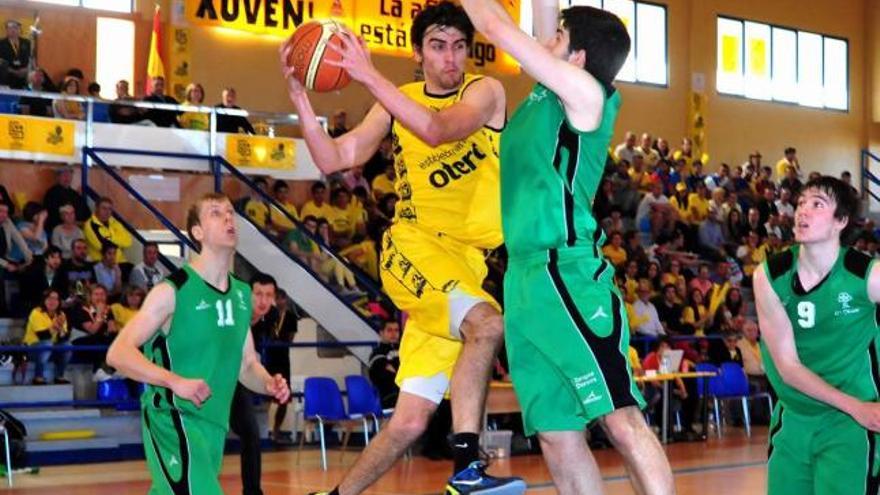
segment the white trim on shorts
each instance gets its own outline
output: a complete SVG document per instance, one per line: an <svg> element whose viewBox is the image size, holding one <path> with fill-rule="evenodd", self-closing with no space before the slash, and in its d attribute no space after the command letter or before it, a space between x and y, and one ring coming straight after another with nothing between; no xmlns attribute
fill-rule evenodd
<svg viewBox="0 0 880 495"><path fill-rule="evenodd" d="M461 327L467 315L473 307L481 303L488 302L483 299L469 294L457 288L451 291L448 296L449 308L450 336L458 340L462 340Z"/></svg>
<svg viewBox="0 0 880 495"><path fill-rule="evenodd" d="M404 392L421 397L438 405L443 399L449 387L449 380L444 372L440 372L430 377L426 377L418 376L405 378L402 382L400 388L401 392Z"/></svg>

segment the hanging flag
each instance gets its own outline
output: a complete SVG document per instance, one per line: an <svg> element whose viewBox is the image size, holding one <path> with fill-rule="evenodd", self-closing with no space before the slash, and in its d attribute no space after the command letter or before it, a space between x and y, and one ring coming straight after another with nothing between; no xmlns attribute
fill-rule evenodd
<svg viewBox="0 0 880 495"><path fill-rule="evenodd" d="M153 24L150 47L147 65L147 80L145 86L145 94L152 94L152 78L162 76L164 79L165 75L164 65L161 56L162 48L162 44L160 12L160 6L156 5Z"/></svg>

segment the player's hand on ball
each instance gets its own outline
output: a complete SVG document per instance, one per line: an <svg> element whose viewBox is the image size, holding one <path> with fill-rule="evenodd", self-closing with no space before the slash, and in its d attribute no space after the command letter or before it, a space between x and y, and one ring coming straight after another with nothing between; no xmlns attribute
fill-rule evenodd
<svg viewBox="0 0 880 495"><path fill-rule="evenodd" d="M271 396L280 404L286 403L290 397L290 389L288 384L284 377L280 374L276 374L270 378L266 383L266 394Z"/></svg>
<svg viewBox="0 0 880 495"><path fill-rule="evenodd" d="M288 92L291 97L295 97L305 93L305 89L296 76L296 68L288 63L290 54L293 49L292 41L288 40L279 49L281 72L287 83Z"/></svg>
<svg viewBox="0 0 880 495"><path fill-rule="evenodd" d="M852 414L853 418L860 424L867 429L876 432L880 432L880 403L874 402L861 402Z"/></svg>
<svg viewBox="0 0 880 495"><path fill-rule="evenodd" d="M331 43L326 48L340 54L342 61L326 60L326 64L345 69L352 79L362 83L366 83L370 79L375 76L377 72L371 60L370 52L364 40L356 36L347 29L343 28L336 32L342 40L342 46L341 48Z"/></svg>
<svg viewBox="0 0 880 495"><path fill-rule="evenodd" d="M200 408L205 401L211 396L211 390L207 383L201 379L192 379L180 378L173 383L171 388L174 394L177 396L190 401Z"/></svg>

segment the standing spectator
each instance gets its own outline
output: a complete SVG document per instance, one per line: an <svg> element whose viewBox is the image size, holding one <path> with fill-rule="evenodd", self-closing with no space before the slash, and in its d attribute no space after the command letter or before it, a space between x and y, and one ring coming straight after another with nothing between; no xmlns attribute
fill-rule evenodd
<svg viewBox="0 0 880 495"><path fill-rule="evenodd" d="M179 111L171 110L149 109L145 114L145 118L151 121L158 127L180 127L178 120ZM165 95L165 79L161 76L152 77L152 93L144 98L143 101L152 103L169 104L177 105L179 102L174 97Z"/></svg>
<svg viewBox="0 0 880 495"><path fill-rule="evenodd" d="M642 336L653 337L661 336L666 334L663 324L660 319L657 309L650 299L652 291L650 285L645 281L641 281L638 285L637 293L639 298L631 305L631 314L629 314L630 324L632 331Z"/></svg>
<svg viewBox="0 0 880 495"><path fill-rule="evenodd" d="M787 147L784 151L784 156L776 163L776 175L779 181L786 176L786 171L788 167L792 167L794 169L796 177L801 177L803 173L798 160L796 149L793 147Z"/></svg>
<svg viewBox="0 0 880 495"><path fill-rule="evenodd" d="M55 226L61 223L60 208L65 205L73 205L75 212L75 222L83 223L91 217L91 211L82 195L72 187L73 177L73 172L72 167L66 166L56 169L56 183L48 189L43 198L43 204L46 208L48 215L46 226L47 231L51 232Z"/></svg>
<svg viewBox="0 0 880 495"><path fill-rule="evenodd" d="M125 80L120 80L115 84L116 96L116 102L123 102L122 104L111 104L108 111L111 123L129 124L144 121L144 110L136 107L124 104L126 102L134 102L135 100L129 93L129 83Z"/></svg>
<svg viewBox="0 0 880 495"><path fill-rule="evenodd" d="M117 252L118 248L114 245L109 243L103 245L101 249L101 260L94 265L95 277L96 282L106 288L108 292L107 296L109 301L114 301L121 295L122 287L122 273L117 261Z"/></svg>
<svg viewBox="0 0 880 495"><path fill-rule="evenodd" d="M142 252L142 261L134 266L129 278L129 283L134 286L148 292L156 285L169 275L169 272L159 260L159 247L157 243L153 242L148 242L143 245Z"/></svg>
<svg viewBox="0 0 880 495"><path fill-rule="evenodd" d="M255 130L245 116L217 113L217 132L255 134ZM219 109L236 110L242 110L236 104L237 98L237 94L235 89L231 87L225 87L221 94L221 102L215 107Z"/></svg>
<svg viewBox="0 0 880 495"><path fill-rule="evenodd" d="M380 344L372 351L369 361L369 376L372 383L378 390L382 408L394 408L400 390L395 382L395 377L400 366L399 355L400 327L398 322L393 320L386 320L380 331Z"/></svg>
<svg viewBox="0 0 880 495"><path fill-rule="evenodd" d="M74 207L68 203L59 208L61 223L57 225L52 229L51 244L61 250L63 259L70 259L72 252L72 245L75 240L80 239L84 239L84 234L76 222L76 215Z"/></svg>
<svg viewBox="0 0 880 495"><path fill-rule="evenodd" d="M132 242L131 236L124 226L113 217L113 203L111 199L103 196L95 206L95 212L85 224L84 235L89 251L89 258L92 262L101 260L102 247L111 244L118 248L116 253L117 261L120 265L126 262L123 250L131 246Z"/></svg>
<svg viewBox="0 0 880 495"><path fill-rule="evenodd" d="M283 208L284 212L280 211L275 205L269 205L269 222L272 230L278 233L279 236L283 237L290 231L296 228L295 223L290 219L299 220L299 214L295 205L289 200L289 185L284 181L279 179L275 181L272 187L272 191L273 199Z"/></svg>
<svg viewBox="0 0 880 495"><path fill-rule="evenodd" d="M265 348L265 362L267 371L272 375L279 374L289 380L291 372L290 349L287 344L293 342L298 329L298 318L296 313L288 308L289 302L287 294L283 289L276 288L275 307L261 320L255 326L255 332L260 340L278 345ZM292 443L290 434L282 434L281 430L282 424L287 412L287 403L276 404L270 434L272 439L275 443L286 444Z"/></svg>
<svg viewBox="0 0 880 495"><path fill-rule="evenodd" d="M66 344L69 331L66 315L61 309L61 297L56 289L48 289L43 292L41 302L30 313L27 322L23 341L25 345L44 347ZM46 349L34 352L34 360L36 364L33 382L34 386L46 384L44 372L46 366L51 359L54 363L54 381L57 385L70 383L64 376L65 370L70 357L70 351L59 352Z"/></svg>
<svg viewBox="0 0 880 495"><path fill-rule="evenodd" d="M17 20L10 19L6 21L6 37L0 40L0 59L6 62L7 66L6 80L5 83L12 89L24 89L26 85L31 52L31 42L27 39L21 38L21 25Z"/></svg>
<svg viewBox="0 0 880 495"><path fill-rule="evenodd" d="M18 223L17 227L28 246L31 252L35 256L42 256L49 247L49 243L45 228L45 224L47 217L47 212L45 208L38 203L30 201L24 206L22 214L22 220Z"/></svg>
<svg viewBox="0 0 880 495"><path fill-rule="evenodd" d="M44 257L37 260L23 272L21 280L21 291L23 303L26 307L31 308L39 304L44 292L50 288L57 291L61 296L63 301L66 296L68 288L62 275L62 260L60 250L54 246L47 249Z"/></svg>
<svg viewBox="0 0 880 495"><path fill-rule="evenodd" d="M617 161L625 161L631 164L633 161L633 157L636 153L640 153L636 148L636 134L628 130L625 135L624 142L617 146L614 151L614 155Z"/></svg>
<svg viewBox="0 0 880 495"><path fill-rule="evenodd" d="M63 263L61 270L62 283L67 287L62 293L66 295L65 306L72 304L77 300L84 301L90 287L95 282L95 275L92 263L87 260L87 245L84 239L78 239L73 241L71 249L71 258Z"/></svg>
<svg viewBox="0 0 880 495"><path fill-rule="evenodd" d="M318 181L311 185L311 193L312 199L305 203L301 209L300 216L304 218L310 215L318 219L322 219L329 220L333 214L332 206L327 201L327 186L322 182Z"/></svg>
<svg viewBox="0 0 880 495"><path fill-rule="evenodd" d="M113 318L116 322L119 329L123 329L131 319L135 316L142 306L146 293L142 288L134 286L128 286L124 291L120 301L112 304L110 308Z"/></svg>
<svg viewBox="0 0 880 495"><path fill-rule="evenodd" d="M41 117L51 117L54 115L52 109L52 100L35 96L26 96L20 98L19 103L22 114ZM38 68L30 72L28 76L28 90L32 92L45 92L50 90L46 86L45 73L42 69Z"/></svg>
<svg viewBox="0 0 880 495"><path fill-rule="evenodd" d="M192 111L187 111L179 115L178 120L181 127L186 129L206 131L210 129L210 114L202 112ZM192 106L200 106L203 104L205 95L203 86L198 83L191 83L186 87L185 94L185 100L184 104Z"/></svg>
<svg viewBox="0 0 880 495"><path fill-rule="evenodd" d="M84 108L81 102L71 99L59 99L53 101L53 111L55 116L59 118L71 120L84 120L86 115ZM78 79L68 76L63 80L60 90L63 95L72 96L80 96L80 83Z"/></svg>
<svg viewBox="0 0 880 495"><path fill-rule="evenodd" d="M330 128L329 126L328 133L330 137L335 138L347 133L349 130L347 122L347 112L342 109L338 109L333 113Z"/></svg>

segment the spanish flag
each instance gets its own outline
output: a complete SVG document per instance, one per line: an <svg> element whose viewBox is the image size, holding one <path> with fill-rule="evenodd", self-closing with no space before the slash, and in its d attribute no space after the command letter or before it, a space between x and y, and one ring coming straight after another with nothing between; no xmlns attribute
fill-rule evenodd
<svg viewBox="0 0 880 495"><path fill-rule="evenodd" d="M161 56L162 48L162 44L160 12L160 6L156 5L153 22L153 27L147 65L147 80L145 86L145 94L152 94L152 79L155 77L165 77L164 65Z"/></svg>

